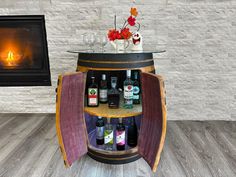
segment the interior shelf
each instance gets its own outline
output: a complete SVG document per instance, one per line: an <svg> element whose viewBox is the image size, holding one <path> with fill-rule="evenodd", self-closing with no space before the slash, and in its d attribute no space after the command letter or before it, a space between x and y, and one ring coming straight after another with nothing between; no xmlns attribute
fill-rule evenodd
<svg viewBox="0 0 236 177"><path fill-rule="evenodd" d="M123 96L120 96L120 103L119 108L115 109L112 109L108 107L108 104L99 104L99 106L97 107L91 107L85 106L84 111L89 114L91 115L104 117L109 118L123 118L128 117L137 116L142 114L142 105L141 103L136 105L137 104L134 104L132 109L126 109L122 106L124 106L124 101Z"/></svg>

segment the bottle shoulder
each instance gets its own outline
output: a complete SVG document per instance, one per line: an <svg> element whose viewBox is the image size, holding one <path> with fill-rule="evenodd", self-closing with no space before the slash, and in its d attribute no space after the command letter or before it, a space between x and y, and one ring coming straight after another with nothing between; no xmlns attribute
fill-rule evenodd
<svg viewBox="0 0 236 177"><path fill-rule="evenodd" d="M124 82L124 85L128 85L129 84L133 85L134 81L128 78L128 80L127 78Z"/></svg>

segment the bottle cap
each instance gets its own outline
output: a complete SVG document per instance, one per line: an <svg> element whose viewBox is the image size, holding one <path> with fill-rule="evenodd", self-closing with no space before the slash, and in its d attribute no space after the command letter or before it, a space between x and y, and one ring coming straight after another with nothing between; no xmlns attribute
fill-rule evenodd
<svg viewBox="0 0 236 177"><path fill-rule="evenodd" d="M131 77L131 70L127 70L126 75L127 73L127 77Z"/></svg>
<svg viewBox="0 0 236 177"><path fill-rule="evenodd" d="M106 75L104 74L102 74L102 80L106 80Z"/></svg>

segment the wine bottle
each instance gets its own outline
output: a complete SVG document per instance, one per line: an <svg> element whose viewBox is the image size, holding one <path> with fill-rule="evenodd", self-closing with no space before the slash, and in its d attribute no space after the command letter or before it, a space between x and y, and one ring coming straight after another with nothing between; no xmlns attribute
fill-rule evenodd
<svg viewBox="0 0 236 177"><path fill-rule="evenodd" d="M105 150L109 150L112 151L113 149L113 141L114 143L113 138L113 127L111 123L110 125L110 120L108 117L107 121L107 125L106 123L104 133L105 146Z"/></svg>
<svg viewBox="0 0 236 177"><path fill-rule="evenodd" d="M116 128L116 144L117 150L125 150L125 127L123 123L122 124L122 119L120 118Z"/></svg>
<svg viewBox="0 0 236 177"><path fill-rule="evenodd" d="M133 81L131 79L131 70L127 70L127 77L125 81L124 82L124 108L130 109L133 108Z"/></svg>
<svg viewBox="0 0 236 177"><path fill-rule="evenodd" d="M92 84L91 82L91 84L88 88L88 98L87 105L90 107L97 107L99 105L98 98L98 87L96 83L95 82L95 77L91 77Z"/></svg>
<svg viewBox="0 0 236 177"><path fill-rule="evenodd" d="M128 127L127 138L127 143L130 147L134 147L137 146L137 141L138 135L137 126L135 122L135 118L133 116L130 120Z"/></svg>
<svg viewBox="0 0 236 177"><path fill-rule="evenodd" d="M96 141L97 145L103 145L104 143L104 121L102 117L98 117L97 121L96 122Z"/></svg>
<svg viewBox="0 0 236 177"><path fill-rule="evenodd" d="M140 85L138 79L138 72L134 72L134 76L133 91L133 104L140 104Z"/></svg>
<svg viewBox="0 0 236 177"><path fill-rule="evenodd" d="M107 84L106 75L104 74L102 74L102 80L100 82L99 95L99 99L100 103L107 103L108 99L108 91Z"/></svg>
<svg viewBox="0 0 236 177"><path fill-rule="evenodd" d="M117 77L111 77L111 87L112 87L108 92L108 107L111 108L119 108L120 96L119 92L116 88L117 84Z"/></svg>

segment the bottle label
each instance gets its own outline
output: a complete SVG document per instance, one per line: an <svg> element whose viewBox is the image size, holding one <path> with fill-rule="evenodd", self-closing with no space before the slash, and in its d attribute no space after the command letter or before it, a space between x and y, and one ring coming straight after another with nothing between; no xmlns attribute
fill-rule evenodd
<svg viewBox="0 0 236 177"><path fill-rule="evenodd" d="M133 86L131 85L126 85L128 86L124 86L124 98L127 99L132 99L133 97Z"/></svg>
<svg viewBox="0 0 236 177"><path fill-rule="evenodd" d="M96 88L89 88L88 91L88 104L91 105L97 105L98 103L98 89Z"/></svg>
<svg viewBox="0 0 236 177"><path fill-rule="evenodd" d="M134 86L133 91L134 94L139 94L140 90L141 89L137 86Z"/></svg>
<svg viewBox="0 0 236 177"><path fill-rule="evenodd" d="M100 140L104 139L104 126L100 127L96 127L96 139L100 139Z"/></svg>
<svg viewBox="0 0 236 177"><path fill-rule="evenodd" d="M105 144L113 144L113 130L105 130L104 134L105 136L104 135Z"/></svg>
<svg viewBox="0 0 236 177"><path fill-rule="evenodd" d="M100 100L103 101L107 101L107 93L108 93L107 89L100 89L99 96Z"/></svg>
<svg viewBox="0 0 236 177"><path fill-rule="evenodd" d="M116 144L121 145L125 145L125 131L116 131Z"/></svg>

